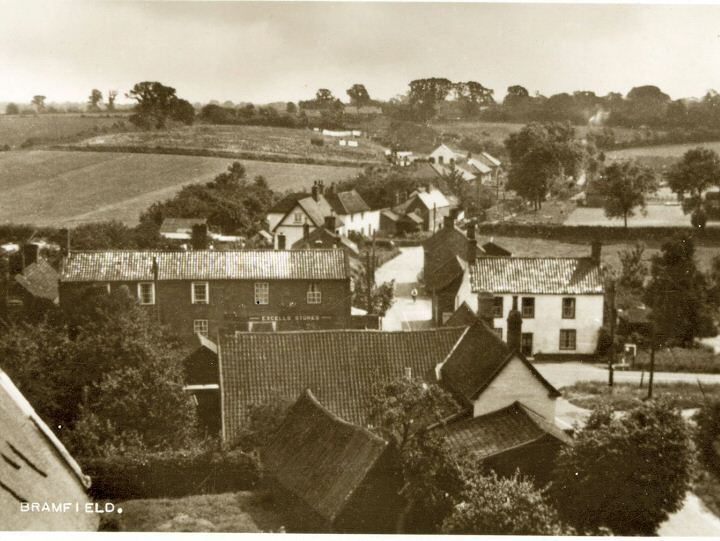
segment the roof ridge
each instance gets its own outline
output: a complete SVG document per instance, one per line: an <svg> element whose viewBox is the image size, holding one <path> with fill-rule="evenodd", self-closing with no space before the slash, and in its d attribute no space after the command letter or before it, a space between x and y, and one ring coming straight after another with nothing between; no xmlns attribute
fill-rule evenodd
<svg viewBox="0 0 720 541"><path fill-rule="evenodd" d="M457 325L459 326L448 326L410 330L355 329L348 328L336 329L314 329L310 330L306 329L276 331L271 333L259 331L249 331L245 332L239 331L235 334L221 337L221 341L232 341L239 336L258 335L267 337L302 334L310 335L311 334L374 334L397 335L444 333L449 333L449 331L456 331L459 329L466 329L470 326Z"/></svg>

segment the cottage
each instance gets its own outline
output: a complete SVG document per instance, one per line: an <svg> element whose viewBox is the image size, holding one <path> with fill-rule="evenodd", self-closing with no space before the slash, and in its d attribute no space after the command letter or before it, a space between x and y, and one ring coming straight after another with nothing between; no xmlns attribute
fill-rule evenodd
<svg viewBox="0 0 720 541"><path fill-rule="evenodd" d="M194 342L196 333L215 337L219 332L288 330L297 329L347 328L350 317L350 274L347 256L341 249L311 249L313 250L153 251L118 250L114 251L72 251L65 259L60 279L60 305L70 304L80 295L85 295L90 287L101 287L109 291L123 287L156 317L190 343Z"/></svg>
<svg viewBox="0 0 720 541"><path fill-rule="evenodd" d="M0 276L0 290L2 297L0 308L0 318L29 317L36 319L42 318L47 310L58 304L58 273L46 260L39 255L40 245L33 243L29 243L22 246L17 252L9 254L3 263L3 276Z"/></svg>
<svg viewBox="0 0 720 541"><path fill-rule="evenodd" d="M477 257L474 262L465 269L455 299L455 306L466 303L483 317L483 311L490 311L493 319L492 325L501 336L507 333L506 318L514 305L518 304L522 319L522 331L521 350L524 355L539 357L546 356L595 355L599 333L604 317L604 292L603 275L600 264L600 243L594 243L591 257L571 258L493 257ZM485 302L485 309L481 305L482 297L490 297L492 304Z"/></svg>
<svg viewBox="0 0 720 541"><path fill-rule="evenodd" d="M0 481L0 529L11 531L25 530L40 531L96 531L98 526L98 514L84 512L85 506L92 501L87 494L91 479L84 475L80 467L52 431L39 416L6 374L0 370ZM45 512L22 512L23 504L37 504L49 506Z"/></svg>
<svg viewBox="0 0 720 541"><path fill-rule="evenodd" d="M446 175L454 168L466 181L471 182L477 181L484 185L498 186L502 163L498 159L486 152L481 152L475 155L470 152L460 150L441 143L429 156L430 162L439 174Z"/></svg>
<svg viewBox="0 0 720 541"><path fill-rule="evenodd" d="M435 232L443 221L444 217L449 215L451 210L457 206L441 191L429 184L427 187L422 187L411 193L409 198L404 202L392 208L392 212L396 214L400 217L416 214L420 219L419 223L415 218L411 218L418 223L419 230Z"/></svg>

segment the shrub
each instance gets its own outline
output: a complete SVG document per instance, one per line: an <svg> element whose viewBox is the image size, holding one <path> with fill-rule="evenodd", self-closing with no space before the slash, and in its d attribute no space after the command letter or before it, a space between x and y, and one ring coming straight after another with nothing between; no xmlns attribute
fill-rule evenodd
<svg viewBox="0 0 720 541"><path fill-rule="evenodd" d="M706 373L720 373L720 358L711 350L704 347L690 348L684 348L675 347L671 348L665 348L656 350L655 357L655 370L661 372L683 372ZM639 350L635 362L635 369L649 370L650 364L650 355L648 351L644 350Z"/></svg>
<svg viewBox="0 0 720 541"><path fill-rule="evenodd" d="M697 426L694 436L699 458L702 462L710 471L716 475L720 475L720 401L713 401L704 405L698 412L695 417L695 421Z"/></svg>
<svg viewBox="0 0 720 541"><path fill-rule="evenodd" d="M313 137L310 142L311 142L312 145L319 146L324 146L324 139L319 137Z"/></svg>

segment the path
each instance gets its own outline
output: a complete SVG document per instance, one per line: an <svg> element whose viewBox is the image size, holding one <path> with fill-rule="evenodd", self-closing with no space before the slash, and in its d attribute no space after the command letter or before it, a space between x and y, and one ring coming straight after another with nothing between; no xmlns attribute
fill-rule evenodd
<svg viewBox="0 0 720 541"><path fill-rule="evenodd" d="M376 280L378 284L395 280L395 301L384 317L382 326L383 330L406 330L429 327L432 313L431 301L429 297L419 296L414 303L411 296L411 290L415 287L421 295L423 291L418 284L418 277L423 267L423 251L421 246L400 248L400 254L377 269L376 274Z"/></svg>

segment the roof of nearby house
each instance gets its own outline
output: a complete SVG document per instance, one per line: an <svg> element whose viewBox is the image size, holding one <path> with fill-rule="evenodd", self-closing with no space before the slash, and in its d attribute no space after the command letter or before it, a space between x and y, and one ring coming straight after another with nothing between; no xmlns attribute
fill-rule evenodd
<svg viewBox="0 0 720 541"><path fill-rule="evenodd" d="M468 403L473 402L490 384L494 379L513 358L518 358L523 362L537 380L543 384L553 396L559 396L559 392L518 352L511 352L506 343L501 340L495 332L481 321L469 328L467 335L456 346L441 368L441 378L463 399Z"/></svg>
<svg viewBox="0 0 720 541"><path fill-rule="evenodd" d="M437 230L434 234L423 241L422 246L427 254L442 246L449 246L459 252L464 252L467 245L467 240L466 233L459 229L454 223L452 227L446 227L444 223L442 227Z"/></svg>
<svg viewBox="0 0 720 541"><path fill-rule="evenodd" d="M357 191L353 189L353 190L341 192L334 192L326 193L326 199L336 214L343 215L347 215L371 210L370 208Z"/></svg>
<svg viewBox="0 0 720 541"><path fill-rule="evenodd" d="M273 206L268 212L273 213L285 214L293 209L297 204L299 200L311 196L306 192L294 192L286 195Z"/></svg>
<svg viewBox="0 0 720 541"><path fill-rule="evenodd" d="M445 195L439 190L433 187L431 190L427 191L416 192L416 197L421 200L428 209L439 208L450 206L449 202Z"/></svg>
<svg viewBox="0 0 720 541"><path fill-rule="evenodd" d="M434 165L426 161L415 161L414 163L403 168L403 176L414 179L423 180L434 180L441 174L432 166Z"/></svg>
<svg viewBox="0 0 720 541"><path fill-rule="evenodd" d="M270 209L269 214L283 214L284 216L278 223L276 228L280 226L283 222L285 217L298 206L303 210L313 224L318 227L323 226L325 217L334 215L335 211L325 196L319 195L317 201L310 194L304 193L291 193L286 196L274 206ZM337 215L336 220L337 227L341 227L343 224L342 218Z"/></svg>
<svg viewBox="0 0 720 541"><path fill-rule="evenodd" d="M345 105L343 110L345 114L382 114L382 109L380 106L372 105L354 106L356 105Z"/></svg>
<svg viewBox="0 0 720 541"><path fill-rule="evenodd" d="M423 377L439 363L445 360L467 330L460 327L445 327L434 329L408 332L404 331L333 330L319 331L297 331L266 333L241 333L221 339L220 348L222 392L225 432L225 438L232 441L245 418L247 405L262 402L280 394L287 397L295 396L308 387L326 407L349 422L364 424L367 408L367 394L374 382L404 375L405 368L411 368L413 374Z"/></svg>
<svg viewBox="0 0 720 541"><path fill-rule="evenodd" d="M385 451L388 445L386 441L365 429L345 421L321 405L310 390L305 390L290 409L275 438L263 453L263 465L271 478L290 494L300 500L329 522L333 521L345 507L350 498Z"/></svg>
<svg viewBox="0 0 720 541"><path fill-rule="evenodd" d="M310 232L308 238L301 238L292 245L292 249L307 249L316 248L316 242L319 241L323 243L323 247L329 248L334 246L337 242L341 243L343 247L347 248L353 255L359 255L359 250L357 245L351 240L344 236L328 230L324 227L318 227Z"/></svg>
<svg viewBox="0 0 720 541"><path fill-rule="evenodd" d="M467 181L471 181L475 179L477 174L477 170L469 165L467 162L459 161L451 165L443 164L433 164L433 166L440 176L450 175L453 170L461 175L463 180Z"/></svg>
<svg viewBox="0 0 720 541"><path fill-rule="evenodd" d="M441 290L450 284L464 273L467 267L464 257L455 254L448 248L441 247L436 250L424 270L424 281L426 288L430 291L437 291Z"/></svg>
<svg viewBox="0 0 720 541"><path fill-rule="evenodd" d="M399 219L404 220L408 220L415 223L415 224L419 224L423 223L423 218L415 211L412 212L407 214L406 214Z"/></svg>
<svg viewBox="0 0 720 541"><path fill-rule="evenodd" d="M483 160L478 157L473 157L468 160L468 165L472 167L476 171L482 174L486 174L492 172L493 167L484 162Z"/></svg>
<svg viewBox="0 0 720 541"><path fill-rule="evenodd" d="M47 517L32 517L27 513L20 513L19 502L61 502L71 498L77 498L77 490L83 491L90 487L90 478L86 476L68 451L36 412L6 374L0 369L0 453L3 457L0 461L0 526L9 529L43 529L57 523ZM80 513L75 521L77 529L86 529L89 521ZM61 521L69 530L72 519ZM68 479L80 486L67 487Z"/></svg>
<svg viewBox="0 0 720 541"><path fill-rule="evenodd" d="M457 148L447 144L443 143L434 149L432 153L433 153L439 150L443 147L444 147L450 151L457 156L463 158L467 156L468 152Z"/></svg>
<svg viewBox="0 0 720 541"><path fill-rule="evenodd" d="M384 216L393 221L398 221L401 217L401 216L392 210L388 209L385 209L381 211L381 215Z"/></svg>
<svg viewBox="0 0 720 541"><path fill-rule="evenodd" d="M494 293L557 294L577 295L582 294L602 294L604 290L601 268L599 264L590 258L549 258L517 257L479 257L470 268L470 279L473 292L486 291Z"/></svg>
<svg viewBox="0 0 720 541"><path fill-rule="evenodd" d="M162 223L160 229L160 234L169 233L192 233L193 226L198 225L207 225L207 219L203 218L165 218Z"/></svg>
<svg viewBox="0 0 720 541"><path fill-rule="evenodd" d="M72 251L66 259L61 278L63 282L153 281L153 258L158 262L158 280L218 280L231 279L250 280L257 279L272 280L295 279L321 280L326 279L344 279L349 277L345 254L342 250L330 249L312 249L308 250L244 250L222 251L207 250L179 251L144 251L122 250L100 251Z"/></svg>
<svg viewBox="0 0 720 541"><path fill-rule="evenodd" d="M545 420L539 415L518 402L516 402L507 407L482 416L461 419L438 426L436 430L444 434L450 447L481 459L492 457L533 443L549 436L564 444L570 444L571 440L564 432Z"/></svg>
<svg viewBox="0 0 720 541"><path fill-rule="evenodd" d="M455 326L470 326L480 321L478 317L465 301L463 302L448 319L444 324L444 326L454 327Z"/></svg>
<svg viewBox="0 0 720 541"><path fill-rule="evenodd" d="M502 164L502 162L490 154L486 152L481 152L477 157L492 167L500 167Z"/></svg>
<svg viewBox="0 0 720 541"><path fill-rule="evenodd" d="M482 245L482 250L486 256L511 256L512 254L510 251L502 247L495 243L491 240L492 241L487 242Z"/></svg>
<svg viewBox="0 0 720 541"><path fill-rule="evenodd" d="M58 287L59 275L55 269L45 260L41 258L26 267L23 272L15 276L15 280L34 297L48 300L52 302L57 302L58 298Z"/></svg>

